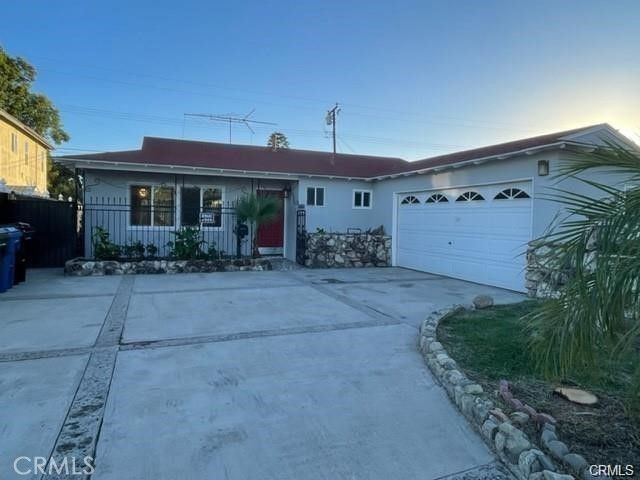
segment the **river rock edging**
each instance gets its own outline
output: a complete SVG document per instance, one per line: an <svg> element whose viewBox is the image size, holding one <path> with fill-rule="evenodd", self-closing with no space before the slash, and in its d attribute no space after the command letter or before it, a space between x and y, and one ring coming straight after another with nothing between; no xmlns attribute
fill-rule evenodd
<svg viewBox="0 0 640 480"><path fill-rule="evenodd" d="M419 330L418 346L427 365L453 402L491 449L497 453L498 457L518 480L556 480L587 479L595 478L589 473L588 466L582 457L569 451L565 444L558 440L555 425L555 419L547 415L539 415L534 418L540 422L540 441L545 451L530 441L525 432L515 426L513 421L486 395L482 387L468 378L459 367L456 361L451 358L437 338L437 327L442 320L466 308L460 305L455 305L432 312L423 322ZM556 443L564 448L559 457ZM553 459L559 462L564 468L560 468Z"/></svg>

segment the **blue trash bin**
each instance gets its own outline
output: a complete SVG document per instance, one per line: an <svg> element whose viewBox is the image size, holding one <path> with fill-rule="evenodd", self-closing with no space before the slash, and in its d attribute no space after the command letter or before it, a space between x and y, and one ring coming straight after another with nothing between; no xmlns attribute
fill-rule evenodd
<svg viewBox="0 0 640 480"><path fill-rule="evenodd" d="M5 233L0 228L0 293L5 292L8 288L5 284L5 279L8 277L6 272L9 268L8 246L9 240L9 235Z"/></svg>
<svg viewBox="0 0 640 480"><path fill-rule="evenodd" d="M8 227L0 227L0 236L6 239L6 245L4 255L2 255L0 262L0 292L3 292L9 289L13 286L15 273L16 259L20 244L22 233L20 230L14 227L6 226Z"/></svg>

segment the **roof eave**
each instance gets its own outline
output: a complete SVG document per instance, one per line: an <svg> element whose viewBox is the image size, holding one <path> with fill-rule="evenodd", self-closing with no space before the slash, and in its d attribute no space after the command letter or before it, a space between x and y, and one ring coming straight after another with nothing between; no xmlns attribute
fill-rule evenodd
<svg viewBox="0 0 640 480"><path fill-rule="evenodd" d="M34 130L26 125L15 117L4 110L0 109L0 116L4 118L11 123L17 128L22 130L35 139L49 150L53 150L54 146L45 138Z"/></svg>
<svg viewBox="0 0 640 480"><path fill-rule="evenodd" d="M444 165L436 165L419 169L403 172L397 172L380 176L372 177L372 179L377 181L386 179L430 173L437 173L449 169L460 168L469 165L479 165L488 162L498 160L504 160L515 156L526 155L532 155L541 151L558 148L559 150L570 144L580 148L579 144L567 141L561 141L549 144L498 154L483 157L479 157Z"/></svg>

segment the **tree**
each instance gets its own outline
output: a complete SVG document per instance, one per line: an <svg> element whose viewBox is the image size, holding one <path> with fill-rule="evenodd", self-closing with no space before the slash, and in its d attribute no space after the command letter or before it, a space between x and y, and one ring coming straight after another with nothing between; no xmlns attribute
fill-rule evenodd
<svg viewBox="0 0 640 480"><path fill-rule="evenodd" d="M44 94L31 92L36 76L36 71L34 67L21 57L12 57L0 46L0 107L45 138L57 145L69 140L69 136L63 128L58 111L53 104ZM55 197L61 192L65 197L75 196L75 178L69 169L53 163L49 156L48 160L49 182L49 193Z"/></svg>
<svg viewBox="0 0 640 480"><path fill-rule="evenodd" d="M553 275L568 277L568 281L561 289L558 297L544 302L539 308L527 317L531 348L540 369L549 376L565 378L572 373L596 372L601 370L601 363L611 358L620 362L634 351L640 338L640 190L640 153L611 144L577 158L562 168L560 178L571 178L595 190L601 195L584 195L556 188L549 198L564 205L568 214L540 242L549 252L545 260ZM578 176L583 173L595 171L599 173L614 172L627 179L626 187L613 187ZM637 388L640 384L640 367L631 385L630 398L635 409L640 405Z"/></svg>
<svg viewBox="0 0 640 480"><path fill-rule="evenodd" d="M254 193L250 193L241 198L236 205L236 214L240 222L251 222L254 226L252 240L252 255L255 257L259 256L259 252L257 244L257 234L259 225L267 224L276 218L279 212L279 204L273 197L263 197L259 196Z"/></svg>
<svg viewBox="0 0 640 480"><path fill-rule="evenodd" d="M276 131L271 134L268 139L267 145L274 151L282 149L289 149L289 143L287 138L285 134Z"/></svg>

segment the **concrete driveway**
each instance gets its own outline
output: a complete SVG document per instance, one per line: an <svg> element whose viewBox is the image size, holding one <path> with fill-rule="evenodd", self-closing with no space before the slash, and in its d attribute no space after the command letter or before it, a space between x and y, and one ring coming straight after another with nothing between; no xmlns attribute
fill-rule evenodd
<svg viewBox="0 0 640 480"><path fill-rule="evenodd" d="M81 463L85 455L95 457L95 480L146 479L377 479L502 478L493 456L433 380L416 349L417 326L429 311L453 303L468 303L476 294L489 293L500 303L522 300L520 294L402 269L390 269L314 270L85 278L65 277L54 271L31 271L28 282L0 296L0 478L35 478L14 473L14 459L25 456L17 465L22 472L32 467L32 457L75 458Z"/></svg>

